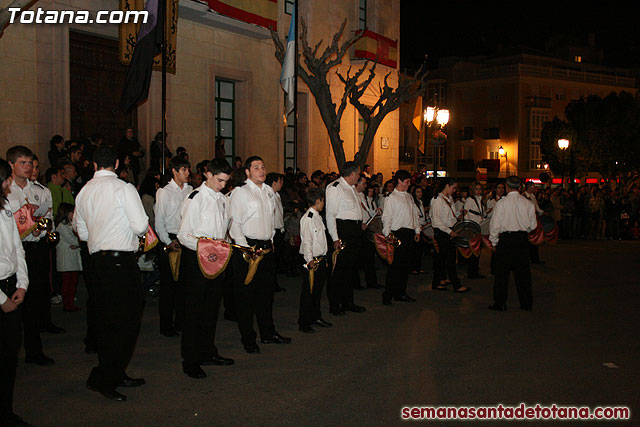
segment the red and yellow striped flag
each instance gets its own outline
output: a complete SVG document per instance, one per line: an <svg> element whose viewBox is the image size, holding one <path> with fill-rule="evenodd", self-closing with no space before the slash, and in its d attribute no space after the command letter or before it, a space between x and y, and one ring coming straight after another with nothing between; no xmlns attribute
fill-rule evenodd
<svg viewBox="0 0 640 427"><path fill-rule="evenodd" d="M368 59L389 67L397 68L397 42L381 35L368 30L363 30L363 35L355 44L355 58L362 59Z"/></svg>
<svg viewBox="0 0 640 427"><path fill-rule="evenodd" d="M229 17L267 28L272 28L275 32L277 29L277 23L278 15L277 0L207 0L210 9Z"/></svg>

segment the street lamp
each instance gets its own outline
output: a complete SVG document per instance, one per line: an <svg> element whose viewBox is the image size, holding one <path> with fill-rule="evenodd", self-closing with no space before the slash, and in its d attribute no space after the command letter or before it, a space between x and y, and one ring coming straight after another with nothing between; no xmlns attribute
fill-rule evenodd
<svg viewBox="0 0 640 427"><path fill-rule="evenodd" d="M562 179L562 187L564 190L564 183L565 161L565 152L568 148L570 144L569 140L565 138L561 138L563 139L558 139L557 142L558 146L562 153L562 158L561 162L562 166L562 173L561 171Z"/></svg>
<svg viewBox="0 0 640 427"><path fill-rule="evenodd" d="M499 146L498 151L500 157L504 157L505 158L505 162L506 168L505 173L508 178L509 174L509 167L508 156L506 150L501 146Z"/></svg>
<svg viewBox="0 0 640 427"><path fill-rule="evenodd" d="M433 107L429 106L424 110L423 117L424 121L428 127L435 123L439 127L445 126L448 122L450 117L450 113L448 109L439 109L437 106ZM437 159L437 147L434 140L434 155L433 159L434 169L434 178L437 179L438 164Z"/></svg>

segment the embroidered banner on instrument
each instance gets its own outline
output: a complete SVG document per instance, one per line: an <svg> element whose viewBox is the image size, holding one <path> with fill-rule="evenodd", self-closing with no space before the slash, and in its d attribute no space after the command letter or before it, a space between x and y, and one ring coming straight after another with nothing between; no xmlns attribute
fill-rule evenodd
<svg viewBox="0 0 640 427"><path fill-rule="evenodd" d="M174 74L176 73L176 56L177 36L178 14L178 6L179 0L165 0L167 13L165 27L166 42L167 62L167 72ZM129 65L134 51L138 32L142 23L135 23L119 24L119 51L120 61L122 64ZM120 0L120 10L124 12L129 11L140 11L144 10L144 0ZM159 53L154 59L152 68L156 71L161 71L162 66L161 61L161 56Z"/></svg>
<svg viewBox="0 0 640 427"><path fill-rule="evenodd" d="M277 0L206 0L210 9L226 16L248 23L257 25L266 28L271 28L277 32L277 27L278 9Z"/></svg>
<svg viewBox="0 0 640 427"><path fill-rule="evenodd" d="M367 59L393 68L397 68L397 42L381 35L365 29L362 33L362 37L355 43L355 50L354 59ZM358 34L363 30L359 30L356 34Z"/></svg>

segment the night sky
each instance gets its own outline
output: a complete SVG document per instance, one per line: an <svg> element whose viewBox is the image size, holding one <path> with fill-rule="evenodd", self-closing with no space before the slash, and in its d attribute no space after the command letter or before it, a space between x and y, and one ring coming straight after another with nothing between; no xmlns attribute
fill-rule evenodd
<svg viewBox="0 0 640 427"><path fill-rule="evenodd" d="M429 54L428 67L436 68L438 58L452 56L492 55L501 49L505 50L522 46L544 51L546 40L559 37L578 41L586 46L589 33L595 33L596 45L604 50L604 64L613 66L640 67L640 23L631 2L619 2L603 1L596 5L589 1L578 2L558 0L554 2L545 1L525 2L514 0L509 2L401 0L401 70L413 70L421 65L425 53Z"/></svg>

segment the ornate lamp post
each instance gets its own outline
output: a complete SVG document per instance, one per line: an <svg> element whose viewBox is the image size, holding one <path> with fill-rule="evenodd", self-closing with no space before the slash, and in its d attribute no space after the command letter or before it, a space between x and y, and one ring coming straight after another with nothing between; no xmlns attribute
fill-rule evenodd
<svg viewBox="0 0 640 427"><path fill-rule="evenodd" d="M565 138L561 138L563 139L558 139L557 142L558 146L562 153L561 161L562 169L562 187L564 190L564 183L565 161L565 152L568 148L570 144L569 140Z"/></svg>

